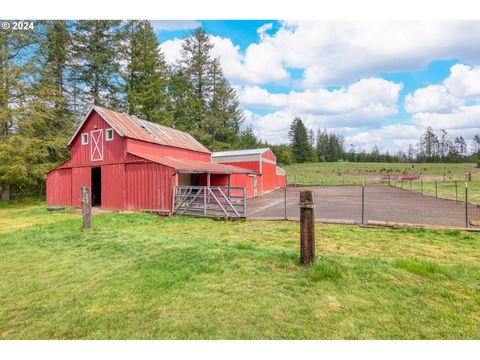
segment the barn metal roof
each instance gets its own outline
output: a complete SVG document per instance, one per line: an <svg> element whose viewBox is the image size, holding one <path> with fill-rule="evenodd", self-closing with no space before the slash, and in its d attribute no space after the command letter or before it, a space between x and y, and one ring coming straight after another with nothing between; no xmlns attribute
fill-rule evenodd
<svg viewBox="0 0 480 360"><path fill-rule="evenodd" d="M212 153L212 157L236 156L249 155L261 155L271 149L268 148L262 148L258 149L238 150L231 151L227 151L215 152Z"/></svg>
<svg viewBox="0 0 480 360"><path fill-rule="evenodd" d="M208 149L190 135L190 134L168 127L140 119L135 116L115 111L99 106L93 106L86 116L67 145L71 144L83 125L90 115L92 111L96 111L120 136L148 142L206 153L211 153Z"/></svg>
<svg viewBox="0 0 480 360"><path fill-rule="evenodd" d="M256 174L254 171L234 166L207 162L195 160L173 158L168 156L164 156L134 152L129 151L129 154L176 169L178 172L191 173L209 173L232 174L239 173Z"/></svg>

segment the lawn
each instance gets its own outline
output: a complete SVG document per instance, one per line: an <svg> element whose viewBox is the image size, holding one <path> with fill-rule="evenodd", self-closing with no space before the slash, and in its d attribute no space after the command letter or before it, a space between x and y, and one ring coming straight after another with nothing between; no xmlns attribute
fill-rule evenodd
<svg viewBox="0 0 480 360"><path fill-rule="evenodd" d="M303 268L298 264L298 224L293 222L225 222L202 219L178 218L159 218L153 215L109 213L93 216L94 231L81 230L81 218L70 210L49 213L42 204L29 203L0 208L0 339L480 339L480 234L457 231L439 231L420 229L388 229L333 225L317 225L317 260L314 266Z"/></svg>
<svg viewBox="0 0 480 360"><path fill-rule="evenodd" d="M388 181L381 181L382 175L416 174L421 175L422 181L412 181L411 189L419 192L423 191L425 195L442 197L448 199L457 199L461 201L465 201L465 173L472 172L472 181L468 183L469 191L469 202L480 203L480 170L474 163L454 164L428 163L365 163L335 162L333 163L305 163L286 166L287 179L290 184L317 185L353 185L380 183L388 184ZM390 185L401 187L405 189L410 189L410 181L401 182L392 180ZM454 184L457 179L457 185Z"/></svg>

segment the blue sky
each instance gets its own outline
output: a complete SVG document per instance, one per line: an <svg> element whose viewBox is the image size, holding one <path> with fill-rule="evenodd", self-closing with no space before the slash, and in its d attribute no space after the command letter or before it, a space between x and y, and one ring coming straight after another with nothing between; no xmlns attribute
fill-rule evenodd
<svg viewBox="0 0 480 360"><path fill-rule="evenodd" d="M237 90L246 117L245 126L252 126L258 136L273 143L287 142L288 127L294 116L300 116L308 126L315 129L324 128L344 135L347 146L353 144L356 148L369 150L375 145L390 151L405 150L409 144L414 144L427 125L439 130L444 127L452 137L462 135L469 141L480 129L480 68L476 67L480 59L477 45L480 41L480 22L476 21L369 21L312 21L286 22L271 20L208 20L152 21L163 52L169 62L174 63L179 57L181 40L197 26L203 26L211 36L214 44L213 55L219 58L227 78Z"/></svg>

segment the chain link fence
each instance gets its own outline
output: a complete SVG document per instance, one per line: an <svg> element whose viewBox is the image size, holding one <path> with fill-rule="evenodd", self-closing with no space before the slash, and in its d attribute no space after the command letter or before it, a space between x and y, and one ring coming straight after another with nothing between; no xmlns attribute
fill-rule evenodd
<svg viewBox="0 0 480 360"><path fill-rule="evenodd" d="M286 187L267 194L261 197L249 200L247 207L248 218L277 219L299 219L299 191L307 189L314 191L315 195L315 217L319 221L345 223L368 224L403 224L426 225L465 228L466 227L480 227L480 190L475 183L457 180L443 181L425 181L421 179L336 179L334 185L330 185L327 181L316 185L310 185L290 184Z"/></svg>

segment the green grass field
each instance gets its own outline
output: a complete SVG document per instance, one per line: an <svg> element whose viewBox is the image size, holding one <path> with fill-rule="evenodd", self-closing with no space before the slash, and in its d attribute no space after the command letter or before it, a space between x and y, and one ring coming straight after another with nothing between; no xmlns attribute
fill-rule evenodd
<svg viewBox="0 0 480 360"><path fill-rule="evenodd" d="M108 213L94 216L94 231L82 231L80 217L69 210L50 213L38 202L0 207L0 339L480 339L480 234L457 231L439 231L420 229L389 229L328 225L317 225L317 260L314 266L304 269L298 265L299 224L292 222L223 222L204 219L160 218L147 214Z"/></svg>
<svg viewBox="0 0 480 360"><path fill-rule="evenodd" d="M383 175L417 174L421 176L423 184L419 181L412 181L412 190L422 192L426 195L465 201L465 173L472 172L472 181L468 183L469 191L469 202L480 203L480 170L474 163L460 164L414 163L362 163L336 162L334 163L310 163L294 164L286 167L288 182L292 184L315 185L354 185L380 183ZM410 189L410 181L401 183L397 181L391 181L391 185ZM457 192L455 188L455 180L457 180ZM435 187L435 180L437 184L437 191ZM384 185L389 182L383 181Z"/></svg>

